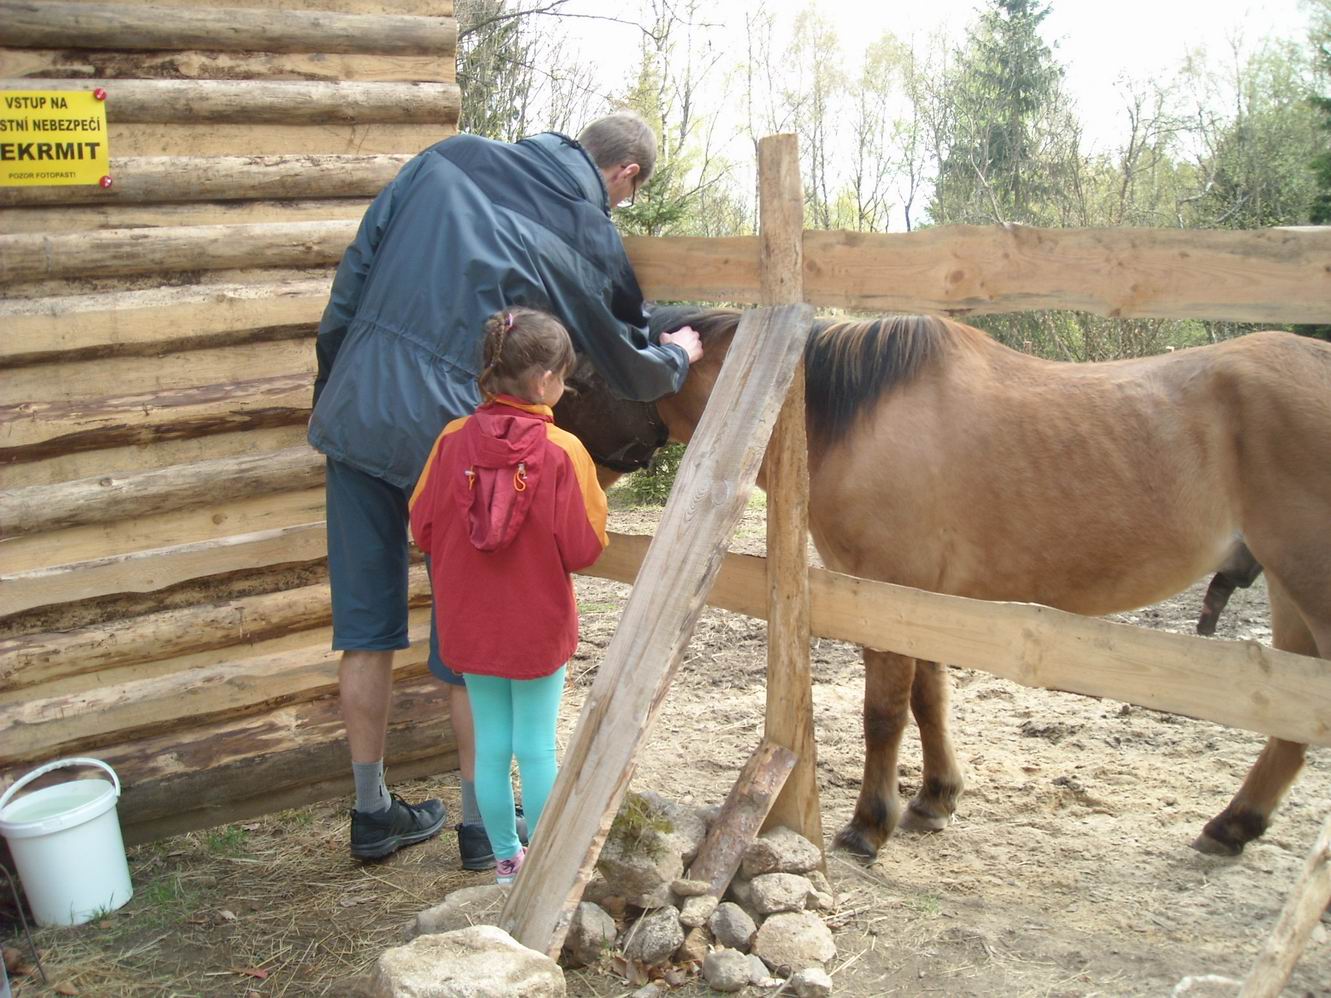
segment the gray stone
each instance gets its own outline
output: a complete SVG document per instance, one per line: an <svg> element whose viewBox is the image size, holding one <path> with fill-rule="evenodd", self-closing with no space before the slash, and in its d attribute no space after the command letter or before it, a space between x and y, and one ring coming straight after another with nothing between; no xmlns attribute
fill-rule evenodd
<svg viewBox="0 0 1331 998"><path fill-rule="evenodd" d="M750 979L750 984L763 988L774 988L782 982L778 979L774 978L764 962L757 956L749 953Z"/></svg>
<svg viewBox="0 0 1331 998"><path fill-rule="evenodd" d="M805 874L808 878L816 891L835 896L835 893L829 880L822 870L818 869L814 869Z"/></svg>
<svg viewBox="0 0 1331 998"><path fill-rule="evenodd" d="M732 879L726 893L727 897L751 912L753 911L751 885L748 879L737 876Z"/></svg>
<svg viewBox="0 0 1331 998"><path fill-rule="evenodd" d="M668 992L668 988L656 981L652 981L633 992L631 998L659 998Z"/></svg>
<svg viewBox="0 0 1331 998"><path fill-rule="evenodd" d="M707 930L701 927L688 929L683 942L674 955L674 962L680 964L693 962L701 963L709 951L711 944L711 937Z"/></svg>
<svg viewBox="0 0 1331 998"><path fill-rule="evenodd" d="M704 823L692 809L667 801L654 793L628 794L598 858L597 870L614 890L634 906L649 909L665 906L672 901L671 884L683 878L685 866L692 860L705 834Z"/></svg>
<svg viewBox="0 0 1331 998"><path fill-rule="evenodd" d="M686 928L694 928L704 925L718 906L718 899L710 895L687 897L680 911L679 922Z"/></svg>
<svg viewBox="0 0 1331 998"><path fill-rule="evenodd" d="M707 825L699 811L690 806L670 801L651 791L646 791L641 794L642 799L650 805L656 813L661 815L671 824L672 829L667 835L673 840L670 848L678 850L686 867L693 861L706 835Z"/></svg>
<svg viewBox="0 0 1331 998"><path fill-rule="evenodd" d="M764 833L756 838L747 849L741 864L740 873L750 879L762 874L779 872L788 873L805 873L821 867L822 855L817 846L802 836L786 827L778 827Z"/></svg>
<svg viewBox="0 0 1331 998"><path fill-rule="evenodd" d="M590 902L584 901L577 906L564 942L562 953L564 965L571 968L589 966L598 962L603 954L614 947L617 929L614 919L599 906Z"/></svg>
<svg viewBox="0 0 1331 998"><path fill-rule="evenodd" d="M678 920L679 912L672 906L666 906L649 913L629 929L625 939L624 956L648 966L659 964L668 960L684 941L684 932Z"/></svg>
<svg viewBox="0 0 1331 998"><path fill-rule="evenodd" d="M679 879L672 882L671 887L672 892L679 898L685 898L706 895L711 890L709 881L701 880Z"/></svg>
<svg viewBox="0 0 1331 998"><path fill-rule="evenodd" d="M736 950L723 948L709 953L703 961L702 970L702 977L712 989L722 992L737 992L749 984L750 970L748 956Z"/></svg>
<svg viewBox="0 0 1331 998"><path fill-rule="evenodd" d="M836 901L832 894L815 890L810 896L807 905L808 908L830 913L836 910Z"/></svg>
<svg viewBox="0 0 1331 998"><path fill-rule="evenodd" d="M408 941L421 935L447 932L482 924L493 925L497 924L510 888L494 884L460 889L449 894L442 903L417 914L413 923L408 926L406 936Z"/></svg>
<svg viewBox="0 0 1331 998"><path fill-rule="evenodd" d="M817 895L808 879L802 875L790 873L765 873L754 878L751 882L751 905L757 913L764 915L790 911L801 911L805 909L810 899Z"/></svg>
<svg viewBox="0 0 1331 998"><path fill-rule="evenodd" d="M371 998L566 998L563 972L553 959L522 946L496 926L481 925L449 932L422 935L406 945L387 950L379 958L370 985Z"/></svg>
<svg viewBox="0 0 1331 998"><path fill-rule="evenodd" d="M760 927L753 943L753 952L760 956L769 967L781 974L811 967L822 967L836 956L836 949L831 931L816 914L809 912L787 912L773 915Z"/></svg>
<svg viewBox="0 0 1331 998"><path fill-rule="evenodd" d="M832 992L832 980L826 972L820 968L806 968L792 975L788 981L787 986L797 998L829 998Z"/></svg>
<svg viewBox="0 0 1331 998"><path fill-rule="evenodd" d="M709 918L708 926L719 945L748 953L758 928L751 916L738 905L732 902L721 902Z"/></svg>

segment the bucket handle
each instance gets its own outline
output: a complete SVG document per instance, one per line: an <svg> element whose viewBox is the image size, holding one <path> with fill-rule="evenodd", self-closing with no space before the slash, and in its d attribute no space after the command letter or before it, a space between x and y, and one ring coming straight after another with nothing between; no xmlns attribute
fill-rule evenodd
<svg viewBox="0 0 1331 998"><path fill-rule="evenodd" d="M116 799L120 796L120 783L114 770L103 761L88 757L73 757L68 759L58 760L41 766L22 777L0 795L0 811L19 790L36 779L58 768L86 765L103 768L112 777Z"/></svg>

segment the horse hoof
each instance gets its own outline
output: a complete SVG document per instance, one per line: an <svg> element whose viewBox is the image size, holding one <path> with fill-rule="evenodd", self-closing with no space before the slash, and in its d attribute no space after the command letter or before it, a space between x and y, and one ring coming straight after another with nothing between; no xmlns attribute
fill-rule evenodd
<svg viewBox="0 0 1331 998"><path fill-rule="evenodd" d="M904 830L916 833L929 833L941 831L947 828L951 822L951 815L931 815L916 810L913 806L907 808L899 827Z"/></svg>
<svg viewBox="0 0 1331 998"><path fill-rule="evenodd" d="M833 844L834 848L842 849L865 859L872 860L876 858L878 853L878 847L871 844L865 833L852 824L841 829L836 836Z"/></svg>
<svg viewBox="0 0 1331 998"><path fill-rule="evenodd" d="M1224 857L1235 857L1240 855L1244 848L1242 843L1231 843L1222 841L1213 837L1204 831L1191 843L1192 847L1199 852L1208 855Z"/></svg>

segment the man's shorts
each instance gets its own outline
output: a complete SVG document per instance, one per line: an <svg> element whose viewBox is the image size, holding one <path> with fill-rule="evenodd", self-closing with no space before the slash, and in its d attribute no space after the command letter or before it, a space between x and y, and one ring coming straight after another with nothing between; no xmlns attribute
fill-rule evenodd
<svg viewBox="0 0 1331 998"><path fill-rule="evenodd" d="M408 648L409 494L399 487L330 458L326 463L327 543L333 619L333 649L340 651L390 651ZM436 618L431 614L429 670L447 684L463 686L463 678L445 665L440 658Z"/></svg>

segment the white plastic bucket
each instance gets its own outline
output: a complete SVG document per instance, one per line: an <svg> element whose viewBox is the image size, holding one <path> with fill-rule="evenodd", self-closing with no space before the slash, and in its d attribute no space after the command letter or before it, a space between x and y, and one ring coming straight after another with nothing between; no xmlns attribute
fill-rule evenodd
<svg viewBox="0 0 1331 998"><path fill-rule="evenodd" d="M121 788L117 776L108 764L92 758L70 758L49 763L28 773L0 795L0 831L7 840L36 922L43 926L80 924L125 904L133 894L116 807ZM101 778L73 780L40 789L13 801L14 795L30 782L55 769L76 766L100 767L110 775L112 783Z"/></svg>

